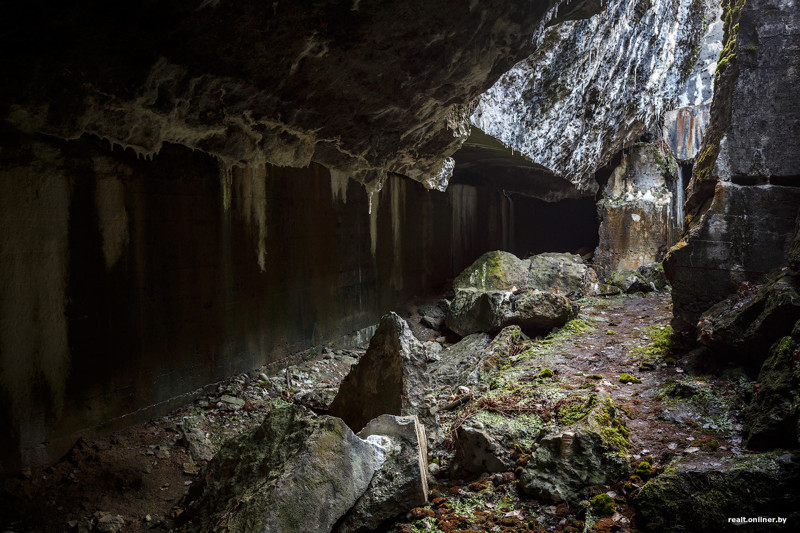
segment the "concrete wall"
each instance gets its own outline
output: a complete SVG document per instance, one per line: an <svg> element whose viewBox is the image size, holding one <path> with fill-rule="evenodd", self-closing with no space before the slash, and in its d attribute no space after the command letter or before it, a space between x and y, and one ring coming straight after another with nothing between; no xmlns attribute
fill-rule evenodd
<svg viewBox="0 0 800 533"><path fill-rule="evenodd" d="M92 139L57 144L5 131L0 146L0 356L0 464L6 469L46 463L58 457L85 431L109 429L159 414L188 400L195 389L267 363L279 368L291 354L375 324L383 313L414 297L446 287L446 281L486 250L509 245L510 203L500 191L455 184L445 193L427 191L411 180L391 177L368 211L368 197L361 186L316 164L302 170L259 165L249 168L223 169L207 155L169 144L150 161Z"/></svg>

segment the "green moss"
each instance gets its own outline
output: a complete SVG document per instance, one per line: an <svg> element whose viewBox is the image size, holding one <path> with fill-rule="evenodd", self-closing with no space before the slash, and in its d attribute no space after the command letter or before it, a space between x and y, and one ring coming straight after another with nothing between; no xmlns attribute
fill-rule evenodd
<svg viewBox="0 0 800 533"><path fill-rule="evenodd" d="M606 493L595 495L591 500L591 509L594 514L600 516L610 516L614 514L615 508L614 500Z"/></svg>
<svg viewBox="0 0 800 533"><path fill-rule="evenodd" d="M636 475L645 480L650 478L652 476L653 472L651 463L647 461L641 461L637 466L635 470L635 475Z"/></svg>
<svg viewBox="0 0 800 533"><path fill-rule="evenodd" d="M560 406L557 410L556 414L557 418L561 424L568 425L573 424L585 418L597 404L597 399L596 395L592 394L587 396L574 396Z"/></svg>
<svg viewBox="0 0 800 533"><path fill-rule="evenodd" d="M642 383L642 380L628 373L624 373L620 375L619 380L622 383Z"/></svg>
<svg viewBox="0 0 800 533"><path fill-rule="evenodd" d="M706 437L707 438L696 439L689 444L692 446L702 448L707 450L714 451L718 449L720 445L717 439Z"/></svg>
<svg viewBox="0 0 800 533"><path fill-rule="evenodd" d="M537 377L540 379L548 378L552 378L554 374L553 371L548 368L543 368L540 372Z"/></svg>
<svg viewBox="0 0 800 533"><path fill-rule="evenodd" d="M718 393L712 385L701 380L686 377L679 379L669 379L660 387L655 399L667 405L678 405L682 404L691 407L699 418L698 423L716 426L719 431L727 432L733 431L733 423L730 416L731 408L730 401L738 401L736 395L724 396Z"/></svg>
<svg viewBox="0 0 800 533"><path fill-rule="evenodd" d="M651 339L651 343L635 348L630 354L635 357L652 358L660 357L669 353L673 346L673 329L669 326L650 326L645 329L645 335Z"/></svg>
<svg viewBox="0 0 800 533"><path fill-rule="evenodd" d="M595 330L590 322L583 319L577 318L567 322L564 326L549 334L545 337L532 342L530 347L510 359L514 363L551 353L569 341L574 341L575 336Z"/></svg>
<svg viewBox="0 0 800 533"><path fill-rule="evenodd" d="M599 374L589 374L585 376L588 379L598 380L602 380L603 378L603 376Z"/></svg>
<svg viewBox="0 0 800 533"><path fill-rule="evenodd" d="M605 443L617 450L625 452L630 449L631 443L629 439L630 431L619 418L618 411L614 403L610 398L606 398L594 416L592 420Z"/></svg>
<svg viewBox="0 0 800 533"><path fill-rule="evenodd" d="M474 415L473 420L502 431L506 433L513 434L516 442L523 449L530 449L539 433L544 426L544 422L538 415L531 413L522 413L511 415L505 415L490 411L482 410Z"/></svg>

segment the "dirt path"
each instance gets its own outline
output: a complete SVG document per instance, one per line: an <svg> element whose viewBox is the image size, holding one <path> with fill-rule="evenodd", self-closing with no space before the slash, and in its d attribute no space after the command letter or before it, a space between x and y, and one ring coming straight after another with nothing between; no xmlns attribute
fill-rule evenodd
<svg viewBox="0 0 800 533"><path fill-rule="evenodd" d="M291 368L271 378L256 371L233 378L209 394L169 416L104 436L80 441L68 455L52 467L1 480L0 526L2 531L92 531L92 527L105 531L167 531L182 510L180 499L196 479L204 460L190 454L186 430L196 428L213 452L226 439L258 425L273 398L281 397L321 408L331 401L342 378L364 349L324 352L316 359ZM623 411L631 445L627 453L634 466L646 457L656 471L678 455L693 454L713 460L715 455L739 453L740 435L734 405L751 384L733 372L716 379L690 372L697 365L690 354L669 354L666 345L671 308L668 294L584 299L577 328L525 343L529 356L501 364L494 376L513 382L517 395L548 389L556 392L540 409L551 409L558 399L576 392L608 393ZM556 505L519 496L514 469L487 477L459 475L453 480L447 472L453 451L445 449L430 452L441 468L434 481L431 504L387 526L396 531L581 531L587 526L581 506ZM616 500L616 512L593 525L597 531L631 531L637 519L629 497L644 480L634 477L608 487L596 487L594 493L607 492ZM468 402L460 409L441 413L444 427L474 415ZM407 313L415 333L425 341L440 334L412 322L418 315ZM499 394L488 385L471 391L475 400ZM441 390L438 399L441 407L453 399L450 390ZM512 450L512 457L523 464L527 450ZM626 384L619 382L625 372L642 382ZM546 368L554 373L551 378L540 377Z"/></svg>

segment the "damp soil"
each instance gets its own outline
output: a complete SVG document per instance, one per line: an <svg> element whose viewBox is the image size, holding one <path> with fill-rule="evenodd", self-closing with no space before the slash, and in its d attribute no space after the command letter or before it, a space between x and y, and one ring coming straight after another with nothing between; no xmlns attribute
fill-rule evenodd
<svg viewBox="0 0 800 533"><path fill-rule="evenodd" d="M307 360L269 377L258 370L234 377L171 415L106 435L82 438L65 457L52 466L0 479L0 532L123 531L168 531L183 510L182 497L195 482L205 461L190 454L186 427L199 428L213 452L226 440L259 425L274 398L295 401L324 414L344 376L367 348L363 346L347 350L325 349L307 356ZM664 345L672 312L669 293L641 295L588 298L581 301L581 328L525 341L535 356L501 362L496 370L520 380L517 390L532 390L537 386L561 389L565 394L579 390L609 394L625 414L625 424L631 432L627 454L633 467L647 459L656 475L670 461L689 454L699 461L713 461L715 457L742 453L738 406L742 405L753 383L733 366L707 367L701 352L676 352ZM588 496L607 492L614 501L614 512L604 517L587 517L585 506L541 502L520 495L516 480L529 449L518 446L510 454L518 463L502 474L466 475L452 468L452 431L440 449L428 451L435 464L430 503L384 525L386 531L629 531L637 529L637 515L631 499L646 480L635 475L612 486L592 487ZM443 388L435 391L441 409L465 393L470 399L457 408L440 411L445 432L475 415L477 404L492 392L490 374L486 385L460 391ZM422 302L401 312L419 339L444 343L457 340L420 323ZM534 381L545 368L554 375ZM621 383L623 373L634 378L632 383Z"/></svg>

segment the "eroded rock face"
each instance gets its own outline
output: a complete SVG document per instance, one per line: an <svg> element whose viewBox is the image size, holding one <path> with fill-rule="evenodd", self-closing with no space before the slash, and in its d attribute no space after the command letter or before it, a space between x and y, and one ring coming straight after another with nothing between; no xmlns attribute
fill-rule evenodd
<svg viewBox="0 0 800 533"><path fill-rule="evenodd" d="M190 504L186 512L184 531L213 531L225 528L234 531L284 532L330 531L335 523L350 509L367 489L375 473L382 465L383 459L372 445L356 436L341 420L333 417L317 417L303 407L287 405L273 410L260 427L253 432L227 442L202 472L204 482L193 488L189 496Z"/></svg>
<svg viewBox="0 0 800 533"><path fill-rule="evenodd" d="M798 277L792 271L777 271L768 275L759 286L744 282L737 293L715 305L705 312L697 324L699 342L722 353L737 355L758 367L765 357L769 346L777 339L791 332L796 321L800 319L800 294L798 294Z"/></svg>
<svg viewBox="0 0 800 533"><path fill-rule="evenodd" d="M692 68L693 50L702 40L704 23L711 13L709 3L688 0L672 1L612 0L605 6L603 15L585 21L569 22L550 28L542 37L542 43L534 54L519 63L482 96L471 118L473 124L555 173L568 179L583 193L593 193L598 187L591 174L623 148L635 142L674 102Z"/></svg>
<svg viewBox="0 0 800 533"><path fill-rule="evenodd" d="M788 51L800 47L800 26L795 2L773 2L769 0L736 1L726 0L724 12L724 46L719 62L710 122L687 192L686 212L692 219L688 233L669 255L664 267L672 284L675 315L673 327L693 339L695 323L703 311L736 291L742 281L755 282L768 271L783 265L800 204L797 188L782 186L795 183L800 171L800 157L795 147L800 145L800 98L795 88L800 82L800 55Z"/></svg>
<svg viewBox="0 0 800 533"><path fill-rule="evenodd" d="M667 531L690 530L720 530L722 524L727 524L730 517L753 517L757 516L788 517L790 524L797 512L798 496L795 488L800 480L800 463L796 455L775 453L711 459L706 457L690 456L669 467L660 475L647 483L641 490L636 498L636 503L646 522ZM735 529L745 531L764 531L764 524L751 524Z"/></svg>
<svg viewBox="0 0 800 533"><path fill-rule="evenodd" d="M722 181L718 185L712 203L679 243L671 249L664 262L665 272L673 288L672 292L674 311L673 328L691 338L695 337L695 327L702 314L712 306L737 291L743 282L758 282L767 272L786 264L786 252L793 236L795 221L800 211L800 188L771 185L745 186Z"/></svg>
<svg viewBox="0 0 800 533"><path fill-rule="evenodd" d="M243 4L226 0L205 2L181 1L166 6L142 0L98 9L91 1L55 10L34 1L20 9L2 13L0 33L21 52L4 65L6 84L4 116L19 129L69 139L91 134L147 155L158 152L163 142L176 143L217 156L227 165L265 161L276 165L304 167L313 160L377 188L387 172L403 174L432 188L445 188L453 167L451 155L469 134L470 103L517 61L531 53L557 0L533 3L505 0L488 4L421 0L380 4L333 0L300 5L284 2Z"/></svg>
<svg viewBox="0 0 800 533"><path fill-rule="evenodd" d="M342 384L330 407L330 414L342 418L353 431L360 431L371 420L383 414L400 415L417 415L426 428L430 437L435 440L438 430L438 418L431 410L431 402L429 398L430 378L427 365L428 355L425 346L414 337L407 323L395 313L391 312L383 317L365 355L354 365Z"/></svg>
<svg viewBox="0 0 800 533"><path fill-rule="evenodd" d="M674 199L669 187L678 177L678 165L670 151L660 144L639 144L632 148L612 174L597 205L598 213L601 220L598 246L593 260L601 275L620 270L634 270L645 264L661 261L672 242L672 229L676 225Z"/></svg>

